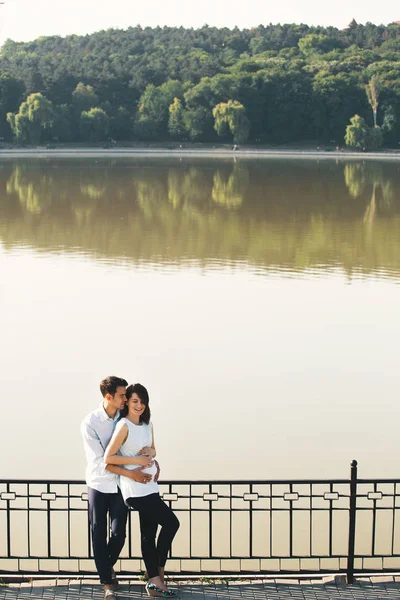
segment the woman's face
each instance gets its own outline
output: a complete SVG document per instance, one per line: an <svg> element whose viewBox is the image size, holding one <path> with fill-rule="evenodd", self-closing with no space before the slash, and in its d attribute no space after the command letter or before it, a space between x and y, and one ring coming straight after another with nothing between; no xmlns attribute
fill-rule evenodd
<svg viewBox="0 0 400 600"><path fill-rule="evenodd" d="M133 416L135 415L139 417L142 415L146 407L146 406L141 400L139 396L135 393L133 393L131 397L127 400L127 404L129 413Z"/></svg>

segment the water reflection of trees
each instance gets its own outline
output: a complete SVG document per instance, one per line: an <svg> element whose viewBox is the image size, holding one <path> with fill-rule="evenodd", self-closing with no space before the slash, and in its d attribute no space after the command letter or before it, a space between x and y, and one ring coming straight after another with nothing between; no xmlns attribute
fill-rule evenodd
<svg viewBox="0 0 400 600"><path fill-rule="evenodd" d="M11 195L15 194L23 207L30 213L35 214L39 214L50 206L55 191L53 178L47 174L43 173L36 174L36 177L32 178L22 166L17 165L13 171L6 184L7 195Z"/></svg>
<svg viewBox="0 0 400 600"><path fill-rule="evenodd" d="M221 169L217 169L214 175L213 181L212 198L216 203L227 208L237 208L241 206L245 198L249 183L249 173L247 168L242 165L235 164L230 174L226 177L225 173Z"/></svg>
<svg viewBox="0 0 400 600"><path fill-rule="evenodd" d="M377 163L368 164L364 163L350 163L345 165L344 171L346 184L352 197L357 198L369 191L370 197L366 206L363 220L370 234L379 208L383 212L387 212L391 207L394 199L393 180L385 173L381 164Z"/></svg>
<svg viewBox="0 0 400 600"><path fill-rule="evenodd" d="M54 161L47 163L20 161L12 164L3 164L0 173L0 240L8 246L24 243L40 249L64 248L106 257L180 262L189 258L202 262L246 260L258 266L299 270L307 268L342 265L347 271L385 269L398 274L400 267L400 207L398 199L399 174L391 165L350 163L343 166L330 163L317 167L314 163L294 166L276 162L172 162L160 163L120 161Z"/></svg>

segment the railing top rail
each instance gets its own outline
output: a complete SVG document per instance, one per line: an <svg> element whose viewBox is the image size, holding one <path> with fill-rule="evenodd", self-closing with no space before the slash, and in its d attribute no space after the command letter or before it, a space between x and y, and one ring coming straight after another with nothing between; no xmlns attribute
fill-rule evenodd
<svg viewBox="0 0 400 600"><path fill-rule="evenodd" d="M271 480L161 480L158 482L162 485L172 484L181 485L263 485L267 484L271 485L286 484L310 484L314 485L323 484L349 484L350 480L346 479L275 479ZM81 485L86 485L85 480L55 479L0 479L0 484L58 484ZM358 482L364 482L373 483L377 482L400 483L400 480L358 480Z"/></svg>
<svg viewBox="0 0 400 600"><path fill-rule="evenodd" d="M380 479L370 478L367 479L363 478L364 479L357 478L357 483L360 484L380 483L385 484L400 484L400 478L378 478Z"/></svg>

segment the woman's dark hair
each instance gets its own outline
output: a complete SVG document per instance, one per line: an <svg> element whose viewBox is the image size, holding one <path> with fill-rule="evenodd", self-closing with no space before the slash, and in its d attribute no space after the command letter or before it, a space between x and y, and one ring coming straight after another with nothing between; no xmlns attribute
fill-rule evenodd
<svg viewBox="0 0 400 600"><path fill-rule="evenodd" d="M144 386L139 383L127 386L126 393L127 402L135 392L145 406L145 410L140 417L140 422L147 424L149 423L151 414L149 406L149 395L147 390ZM127 416L128 412L128 408L127 403L120 413L121 418Z"/></svg>

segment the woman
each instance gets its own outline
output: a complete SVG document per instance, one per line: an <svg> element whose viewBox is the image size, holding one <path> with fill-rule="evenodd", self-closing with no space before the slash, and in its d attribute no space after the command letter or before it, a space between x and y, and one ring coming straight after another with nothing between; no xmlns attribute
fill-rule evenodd
<svg viewBox="0 0 400 600"><path fill-rule="evenodd" d="M173 597L177 594L167 588L164 579L164 570L168 553L173 539L179 527L179 521L172 511L160 498L158 485L153 479L147 483L140 483L121 476L120 481L121 492L126 504L139 512L141 535L141 548L149 580L146 587L149 596ZM121 418L116 427L112 438L106 450L104 459L106 464L123 465L130 470L140 466L147 468L143 471L155 476L157 470L153 460L156 455L153 427L150 419L149 396L145 387L140 384L129 385L126 391L127 402L125 408L121 412ZM162 526L156 545L155 540L158 524Z"/></svg>

